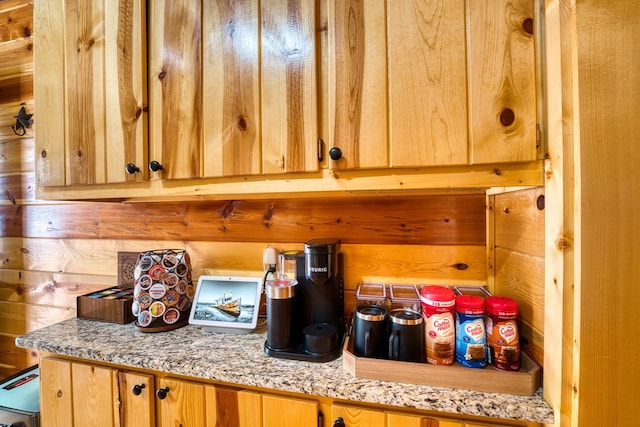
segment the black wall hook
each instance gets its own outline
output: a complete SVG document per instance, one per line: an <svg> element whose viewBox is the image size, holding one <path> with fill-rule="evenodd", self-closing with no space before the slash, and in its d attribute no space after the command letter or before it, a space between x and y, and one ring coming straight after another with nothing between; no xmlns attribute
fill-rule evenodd
<svg viewBox="0 0 640 427"><path fill-rule="evenodd" d="M31 127L34 122L31 118L34 114L27 114L24 105L22 105L19 111L17 116L13 116L16 120L15 126L11 126L14 133L19 136L23 136L26 134L26 130Z"/></svg>

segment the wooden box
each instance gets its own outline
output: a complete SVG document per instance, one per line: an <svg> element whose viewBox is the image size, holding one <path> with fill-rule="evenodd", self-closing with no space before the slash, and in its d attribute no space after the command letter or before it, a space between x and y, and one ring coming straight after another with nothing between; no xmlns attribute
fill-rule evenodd
<svg viewBox="0 0 640 427"><path fill-rule="evenodd" d="M135 318L132 313L133 289L126 287L113 287L101 291L95 292L77 297L77 317L82 318L123 324L131 322Z"/></svg>
<svg viewBox="0 0 640 427"><path fill-rule="evenodd" d="M404 362L370 358L356 356L353 350L353 343L348 335L343 348L343 369L358 378L371 379L411 384L417 384L422 385L518 395L533 395L540 387L540 367L529 357L521 351L521 370L516 372L504 371L488 366L482 369L467 368L455 363L450 366L444 366L425 363Z"/></svg>

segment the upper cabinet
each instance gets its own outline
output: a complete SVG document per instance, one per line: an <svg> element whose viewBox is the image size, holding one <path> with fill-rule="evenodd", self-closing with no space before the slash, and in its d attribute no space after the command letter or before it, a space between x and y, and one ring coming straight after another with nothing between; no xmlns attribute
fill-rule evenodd
<svg viewBox="0 0 640 427"><path fill-rule="evenodd" d="M537 137L536 75L533 0L485 1L446 0L413 2L334 0L153 1L43 0L34 4L37 196L44 198L83 199L134 197L213 195L224 197L260 194L268 174L269 192L294 195L314 191L328 192L439 188L460 188L543 184ZM427 169L433 166L455 166L450 169ZM344 174L340 169L363 170Z"/></svg>
<svg viewBox="0 0 640 427"><path fill-rule="evenodd" d="M36 92L39 114L37 134L38 184L52 186L112 183L151 179L202 178L312 171L319 169L317 94L316 6L314 0L220 2L180 0L148 2L148 12L144 1L46 0L36 5Z"/></svg>
<svg viewBox="0 0 640 427"><path fill-rule="evenodd" d="M458 0L407 3L377 0L371 2L329 1L330 57L329 75L330 153L333 168L414 167L532 161L537 158L536 123L536 74L534 36L534 0L518 0L507 3L500 0L469 2Z"/></svg>
<svg viewBox="0 0 640 427"><path fill-rule="evenodd" d="M126 163L142 164L144 160L147 125L143 111L146 106L145 13L143 1L63 0L38 0L34 5L35 48L34 57L34 88L37 101L36 169L38 185L62 185L116 183L134 179L125 173Z"/></svg>

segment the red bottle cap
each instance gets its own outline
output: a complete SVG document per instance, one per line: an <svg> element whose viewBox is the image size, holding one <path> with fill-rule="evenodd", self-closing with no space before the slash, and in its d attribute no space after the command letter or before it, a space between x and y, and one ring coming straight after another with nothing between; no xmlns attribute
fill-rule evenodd
<svg viewBox="0 0 640 427"><path fill-rule="evenodd" d="M455 304L456 308L456 311L465 314L483 314L485 310L485 302L483 298L478 296L472 295L457 295Z"/></svg>
<svg viewBox="0 0 640 427"><path fill-rule="evenodd" d="M510 317L517 316L518 312L518 307L516 301L508 297L502 296L490 296L485 299L485 307L487 312L494 315Z"/></svg>
<svg viewBox="0 0 640 427"><path fill-rule="evenodd" d="M440 285L428 285L421 288L421 301L426 304L437 307L452 307L455 303L455 294L449 287Z"/></svg>

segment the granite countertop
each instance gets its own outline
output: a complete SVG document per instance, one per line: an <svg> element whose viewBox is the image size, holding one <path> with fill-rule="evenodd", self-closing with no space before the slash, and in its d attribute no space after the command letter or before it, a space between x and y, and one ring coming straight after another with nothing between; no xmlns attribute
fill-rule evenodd
<svg viewBox="0 0 640 427"><path fill-rule="evenodd" d="M238 385L314 395L351 401L441 412L450 415L469 415L546 423L554 423L553 409L543 400L541 389L534 396L521 396L406 384L356 378L343 370L342 357L327 363L304 362L274 358L264 355L263 347L267 332L262 326L251 334L239 335L217 333L192 325L169 331L157 333L140 332L131 324L114 324L74 318L22 335L16 339L16 346L43 352L138 368Z"/></svg>

